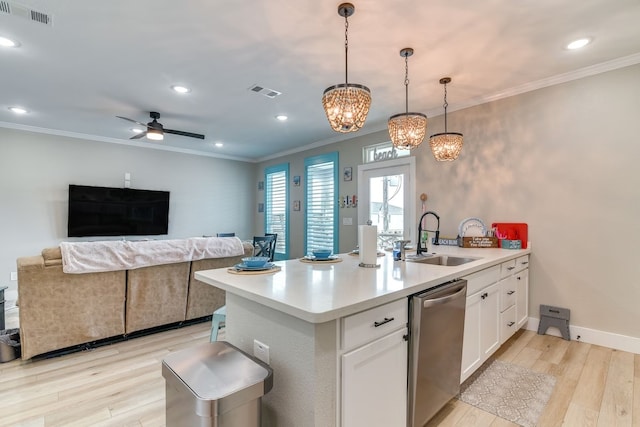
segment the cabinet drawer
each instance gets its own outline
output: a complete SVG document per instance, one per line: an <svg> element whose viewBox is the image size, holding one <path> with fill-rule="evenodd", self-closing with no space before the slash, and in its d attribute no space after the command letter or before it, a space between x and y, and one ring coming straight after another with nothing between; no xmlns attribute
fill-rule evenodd
<svg viewBox="0 0 640 427"><path fill-rule="evenodd" d="M496 265L487 269L476 272L467 276L463 277L467 282L467 295L472 295L477 292L489 285L495 283L499 280L500 274L500 266Z"/></svg>
<svg viewBox="0 0 640 427"><path fill-rule="evenodd" d="M529 266L529 255L525 255L515 259L516 263L514 272L518 272L521 271Z"/></svg>
<svg viewBox="0 0 640 427"><path fill-rule="evenodd" d="M515 305L500 314L501 327L500 328L500 343L502 344L507 340L517 331L516 316L516 309Z"/></svg>
<svg viewBox="0 0 640 427"><path fill-rule="evenodd" d="M504 278L514 273L515 272L516 264L516 260L514 259L512 260L503 262L501 265L500 278Z"/></svg>
<svg viewBox="0 0 640 427"><path fill-rule="evenodd" d="M500 303L500 310L501 312L514 305L516 301L517 293L517 280L515 276L511 276L499 282L501 286Z"/></svg>
<svg viewBox="0 0 640 427"><path fill-rule="evenodd" d="M408 320L408 300L404 298L403 299L367 310L347 317L342 320L342 348L346 350L368 343L400 328L406 327Z"/></svg>

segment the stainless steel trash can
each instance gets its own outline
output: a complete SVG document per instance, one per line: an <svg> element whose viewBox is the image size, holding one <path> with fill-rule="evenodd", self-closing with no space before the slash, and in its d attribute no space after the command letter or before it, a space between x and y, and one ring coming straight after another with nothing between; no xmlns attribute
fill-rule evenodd
<svg viewBox="0 0 640 427"><path fill-rule="evenodd" d="M190 426L205 427L259 427L261 423L261 398L273 387L273 371L269 366L247 354L224 340L206 343L168 355L162 362L162 372L166 385L166 427L185 427Z"/></svg>

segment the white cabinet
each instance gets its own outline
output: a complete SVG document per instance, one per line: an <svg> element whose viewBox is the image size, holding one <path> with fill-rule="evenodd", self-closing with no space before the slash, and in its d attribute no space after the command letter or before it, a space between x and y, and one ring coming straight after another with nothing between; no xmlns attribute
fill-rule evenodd
<svg viewBox="0 0 640 427"><path fill-rule="evenodd" d="M407 346L404 337L408 329L404 328L341 356L342 357L342 427L359 426L402 427L406 426L407 401Z"/></svg>
<svg viewBox="0 0 640 427"><path fill-rule="evenodd" d="M501 301L500 305L501 343L503 343L507 340L520 328L525 325L528 319L528 263L529 256L527 255L506 262L501 264Z"/></svg>
<svg viewBox="0 0 640 427"><path fill-rule="evenodd" d="M465 277L467 281L467 299L465 317L461 374L461 383L465 380L500 347L500 300L499 296L500 288L498 281L500 274L500 266L496 266Z"/></svg>
<svg viewBox="0 0 640 427"><path fill-rule="evenodd" d="M517 331L516 322L516 313L517 285L515 276L512 275L505 278L500 281L500 341L501 345Z"/></svg>
<svg viewBox="0 0 640 427"><path fill-rule="evenodd" d="M529 299L528 301L529 289L529 271L528 267L529 261L529 255L517 259L515 278L517 291L516 304L516 319L517 329L524 327L528 321L528 307Z"/></svg>
<svg viewBox="0 0 640 427"><path fill-rule="evenodd" d="M407 371L408 345L406 340L408 315L408 303L406 298L341 319L341 340L343 352L340 357L341 373L341 427L357 426L405 427L407 411Z"/></svg>

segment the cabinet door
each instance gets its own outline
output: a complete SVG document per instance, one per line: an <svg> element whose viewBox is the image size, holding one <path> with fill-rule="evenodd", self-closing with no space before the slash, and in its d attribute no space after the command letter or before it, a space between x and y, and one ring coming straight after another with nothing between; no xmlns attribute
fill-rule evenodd
<svg viewBox="0 0 640 427"><path fill-rule="evenodd" d="M404 328L354 350L342 356L342 427L356 426L405 427L407 411L407 359L408 345L404 338L408 330Z"/></svg>
<svg viewBox="0 0 640 427"><path fill-rule="evenodd" d="M528 309L529 279L529 269L527 268L516 274L517 297L516 304L516 310L517 328L519 329L527 323L528 319Z"/></svg>
<svg viewBox="0 0 640 427"><path fill-rule="evenodd" d="M481 352L484 361L500 347L500 330L499 283L497 283L484 289L481 293L482 300L480 316L481 332L480 330Z"/></svg>
<svg viewBox="0 0 640 427"><path fill-rule="evenodd" d="M465 380L487 360L500 346L500 320L499 299L500 283L495 283L468 297L465 312L465 319L461 373L461 383Z"/></svg>
<svg viewBox="0 0 640 427"><path fill-rule="evenodd" d="M467 297L465 313L462 359L461 370L461 383L473 373L482 363L482 356L480 351L481 345L480 341L481 335L481 304L483 300L481 297L484 291L481 291Z"/></svg>

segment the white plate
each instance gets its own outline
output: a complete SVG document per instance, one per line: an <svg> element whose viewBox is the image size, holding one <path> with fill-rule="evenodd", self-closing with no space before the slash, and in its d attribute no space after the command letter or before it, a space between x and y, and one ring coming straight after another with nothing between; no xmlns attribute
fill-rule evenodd
<svg viewBox="0 0 640 427"><path fill-rule="evenodd" d="M487 230L485 225L481 219L471 217L473 218L468 218L462 221L459 226L459 231L458 233L460 237L482 237L486 236Z"/></svg>

